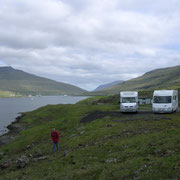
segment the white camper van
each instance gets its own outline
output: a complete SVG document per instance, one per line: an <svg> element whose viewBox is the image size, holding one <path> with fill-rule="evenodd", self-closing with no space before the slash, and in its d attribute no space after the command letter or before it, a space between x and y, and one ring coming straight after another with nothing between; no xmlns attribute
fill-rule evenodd
<svg viewBox="0 0 180 180"><path fill-rule="evenodd" d="M134 91L127 91L123 92L120 92L120 108L122 112L137 112L138 108L138 92Z"/></svg>
<svg viewBox="0 0 180 180"><path fill-rule="evenodd" d="M155 92L154 90L153 97L153 101L152 106L154 114L155 113L170 113L175 112L178 108L178 91L176 90L156 90Z"/></svg>

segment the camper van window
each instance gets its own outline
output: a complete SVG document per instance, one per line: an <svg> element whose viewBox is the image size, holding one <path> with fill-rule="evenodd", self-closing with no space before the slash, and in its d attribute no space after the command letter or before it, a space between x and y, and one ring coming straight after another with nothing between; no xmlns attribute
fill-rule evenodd
<svg viewBox="0 0 180 180"><path fill-rule="evenodd" d="M136 98L134 97L123 97L122 99L122 103L136 103Z"/></svg>
<svg viewBox="0 0 180 180"><path fill-rule="evenodd" d="M171 103L171 96L154 96L154 101L152 102L157 103Z"/></svg>

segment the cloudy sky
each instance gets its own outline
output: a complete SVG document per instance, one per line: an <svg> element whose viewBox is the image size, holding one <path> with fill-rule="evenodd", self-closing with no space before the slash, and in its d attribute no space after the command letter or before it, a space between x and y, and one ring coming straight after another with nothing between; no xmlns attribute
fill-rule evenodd
<svg viewBox="0 0 180 180"><path fill-rule="evenodd" d="M34 74L60 81L76 85L87 90L92 90L101 84L107 83L118 80L126 80L141 75L150 70L171 66L180 65L180 0L159 0L155 1L151 0L87 0L0 0L0 66L10 66Z"/></svg>

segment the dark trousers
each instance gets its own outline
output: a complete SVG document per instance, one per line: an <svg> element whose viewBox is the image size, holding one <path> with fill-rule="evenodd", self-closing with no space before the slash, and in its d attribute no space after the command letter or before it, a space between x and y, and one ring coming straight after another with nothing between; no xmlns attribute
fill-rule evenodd
<svg viewBox="0 0 180 180"><path fill-rule="evenodd" d="M58 152L59 148L58 141L57 143L53 143L53 152L57 151L56 150L56 148Z"/></svg>

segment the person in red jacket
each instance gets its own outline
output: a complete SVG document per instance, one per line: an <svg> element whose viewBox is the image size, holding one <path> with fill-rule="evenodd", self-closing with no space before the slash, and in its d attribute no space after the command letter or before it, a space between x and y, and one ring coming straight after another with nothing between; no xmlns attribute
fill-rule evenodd
<svg viewBox="0 0 180 180"><path fill-rule="evenodd" d="M59 149L58 143L59 141L59 137L60 137L58 132L57 132L55 128L53 128L51 132L51 136L53 143L53 152L57 151L56 150L56 147L58 152Z"/></svg>

